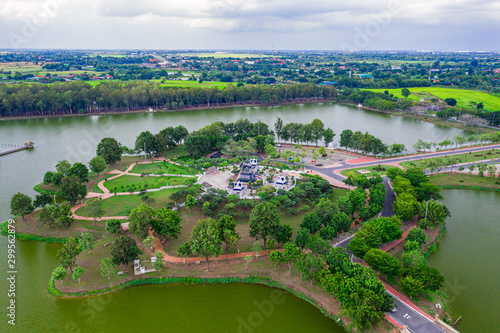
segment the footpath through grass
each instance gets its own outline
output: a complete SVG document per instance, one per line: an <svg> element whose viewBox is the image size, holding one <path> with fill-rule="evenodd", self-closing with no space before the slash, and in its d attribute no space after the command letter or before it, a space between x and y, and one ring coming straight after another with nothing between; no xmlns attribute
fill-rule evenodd
<svg viewBox="0 0 500 333"><path fill-rule="evenodd" d="M404 167L417 167L422 169L426 169L430 161L447 161L451 159L455 159L454 164L467 163L480 161L500 158L500 150L496 149L491 149L493 150L478 152L467 153L452 155L445 157L440 157L424 159L414 161L410 161L399 163Z"/></svg>
<svg viewBox="0 0 500 333"><path fill-rule="evenodd" d="M133 195L118 195L102 200L102 205L104 212L103 216L128 216L131 210L135 209L140 204L144 202L138 194ZM170 195L179 189L163 189L165 190L145 193L149 198L155 201L149 204L155 209L165 208L164 207L173 200L170 200ZM86 207L82 207L74 213L77 215L89 217L90 215Z"/></svg>
<svg viewBox="0 0 500 333"><path fill-rule="evenodd" d="M441 174L430 176L430 181L435 184L441 187L446 188L470 189L483 190L491 190L500 191L500 179L496 178L492 178L485 173L485 177L481 177L477 175L459 174L455 174L441 173Z"/></svg>

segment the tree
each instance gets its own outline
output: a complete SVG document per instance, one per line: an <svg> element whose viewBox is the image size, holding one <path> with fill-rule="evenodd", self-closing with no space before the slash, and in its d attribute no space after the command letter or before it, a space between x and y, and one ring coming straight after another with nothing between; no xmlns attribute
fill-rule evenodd
<svg viewBox="0 0 500 333"><path fill-rule="evenodd" d="M293 264L295 264L300 257L302 252L301 251L297 246L291 243L289 243L284 246L283 258L283 262L289 265L289 275L291 275L291 268Z"/></svg>
<svg viewBox="0 0 500 333"><path fill-rule="evenodd" d="M328 128L324 130L323 134L323 138L325 143L325 147L329 147L327 146L332 142L335 135L336 135L331 128Z"/></svg>
<svg viewBox="0 0 500 333"><path fill-rule="evenodd" d="M484 177L484 173L486 170L487 169L487 165L484 163L478 163L477 166L478 171L478 175L481 177Z"/></svg>
<svg viewBox="0 0 500 333"><path fill-rule="evenodd" d="M250 237L255 237L258 241L261 237L264 242L264 248L267 249L266 244L268 237L276 237L279 227L281 224L281 219L280 214L277 208L274 204L268 202L258 204L252 211L250 218Z"/></svg>
<svg viewBox="0 0 500 333"><path fill-rule="evenodd" d="M433 226L444 223L446 218L451 215L446 205L436 201L431 200L426 203L422 202L419 206L419 212L420 216L425 216L427 210L426 218L419 221L419 226L424 229L429 228L427 227Z"/></svg>
<svg viewBox="0 0 500 333"><path fill-rule="evenodd" d="M270 260L274 267L276 272L277 266L277 265L281 264L281 263L283 260L283 254L281 251L277 250L270 253Z"/></svg>
<svg viewBox="0 0 500 333"><path fill-rule="evenodd" d="M220 239L223 241L226 255L227 260L228 252L229 248L236 246L241 236L236 232L236 223L234 217L229 215L224 215L218 220L217 227L219 234Z"/></svg>
<svg viewBox="0 0 500 333"><path fill-rule="evenodd" d="M408 193L400 193L397 198L393 205L394 213L399 216L403 221L411 221L417 212L418 202L414 196Z"/></svg>
<svg viewBox="0 0 500 333"><path fill-rule="evenodd" d="M369 265L387 276L398 276L401 271L401 266L399 260L394 257L388 253L385 252L379 249L371 249L364 255L364 261Z"/></svg>
<svg viewBox="0 0 500 333"><path fill-rule="evenodd" d="M53 199L52 195L44 192L39 194L38 193L35 197L35 199L33 202L33 206L36 208L42 208L46 206L47 205L52 203Z"/></svg>
<svg viewBox="0 0 500 333"><path fill-rule="evenodd" d="M94 225L96 226L96 219L101 218L104 214L105 213L103 208L102 207L101 198L97 197L93 197L86 201L85 205L87 209L94 221Z"/></svg>
<svg viewBox="0 0 500 333"><path fill-rule="evenodd" d="M216 221L210 218L206 219L199 220L192 230L191 234L190 245L192 253L200 256L205 258L207 266L207 273L209 270L209 257L216 257L222 254L223 250L222 243Z"/></svg>
<svg viewBox="0 0 500 333"><path fill-rule="evenodd" d="M111 276L115 274L116 273L115 266L116 268L116 264L109 258L105 258L101 260L100 265L101 275L104 276L108 277L108 280L110 280Z"/></svg>
<svg viewBox="0 0 500 333"><path fill-rule="evenodd" d="M490 165L486 168L488 169L488 173L492 181L495 177L496 171L497 171L497 167L494 165Z"/></svg>
<svg viewBox="0 0 500 333"><path fill-rule="evenodd" d="M97 147L96 155L101 157L105 160L107 164L113 164L121 160L122 151L121 151L119 143L114 138L106 137L101 140Z"/></svg>
<svg viewBox="0 0 500 333"><path fill-rule="evenodd" d="M406 238L407 242L412 241L414 241L418 243L420 249L427 241L427 236L421 228L417 227L410 229Z"/></svg>
<svg viewBox="0 0 500 333"><path fill-rule="evenodd" d="M278 142L279 141L281 133L281 131L283 127L283 122L281 118L279 116L275 124L275 132L278 138Z"/></svg>
<svg viewBox="0 0 500 333"><path fill-rule="evenodd" d="M311 123L311 130L312 134L311 138L316 142L316 146L317 146L318 139L319 141L323 136L324 130L324 126L323 122L319 119L314 119Z"/></svg>
<svg viewBox="0 0 500 333"><path fill-rule="evenodd" d="M411 276L405 276L407 277L403 277L400 281L400 284L401 290L411 298L420 294L424 289L424 284L420 280L416 279Z"/></svg>
<svg viewBox="0 0 500 333"><path fill-rule="evenodd" d="M149 131L142 131L136 139L135 144L135 150L138 151L144 151L145 154L148 155L155 150L155 138L153 134Z"/></svg>
<svg viewBox="0 0 500 333"><path fill-rule="evenodd" d="M409 90L410 89L404 88L403 88L401 92L401 94L406 100L410 94L411 94Z"/></svg>
<svg viewBox="0 0 500 333"><path fill-rule="evenodd" d="M78 239L79 249L81 251L90 250L94 248L95 240L92 235L93 234L87 233L83 233L83 231Z"/></svg>
<svg viewBox="0 0 500 333"><path fill-rule="evenodd" d="M313 212L309 212L304 215L303 221L300 226L300 228L304 228L308 230L312 234L316 233L321 227L321 223L319 219L318 215Z"/></svg>
<svg viewBox="0 0 500 333"><path fill-rule="evenodd" d="M32 203L32 199L27 195L19 192L12 196L10 205L11 213L13 216L20 215L25 223L26 223L25 216L33 212L34 208Z"/></svg>
<svg viewBox="0 0 500 333"><path fill-rule="evenodd" d="M161 271L165 266L164 257L165 257L164 253L160 251L156 251L154 254L154 255L156 258L157 259L153 262L152 263L153 268L157 271Z"/></svg>
<svg viewBox="0 0 500 333"><path fill-rule="evenodd" d="M43 183L47 185L53 183L54 172L50 171L47 171L44 175L43 179Z"/></svg>
<svg viewBox="0 0 500 333"><path fill-rule="evenodd" d="M67 171L71 168L72 165L66 160L60 160L56 165L56 169L57 173L61 174L61 175L65 176L67 175Z"/></svg>
<svg viewBox="0 0 500 333"><path fill-rule="evenodd" d="M444 100L446 104L452 106L452 107L456 106L457 102L456 99L452 98L447 98Z"/></svg>
<svg viewBox="0 0 500 333"><path fill-rule="evenodd" d="M196 158L200 157L206 154L210 151L210 142L207 136L203 135L194 135L190 134L186 139L184 145L187 152L191 155Z"/></svg>
<svg viewBox="0 0 500 333"><path fill-rule="evenodd" d="M109 233L117 234L120 232L121 228L121 221L117 219L109 219L111 220L107 220L106 223L105 231Z"/></svg>
<svg viewBox="0 0 500 333"><path fill-rule="evenodd" d="M59 259L59 262L62 267L66 269L69 268L72 272L75 265L76 257L80 252L80 247L76 238L70 237L63 245L63 247L59 250L57 254Z"/></svg>
<svg viewBox="0 0 500 333"><path fill-rule="evenodd" d="M60 266L59 266L55 268L51 275L51 278L55 281L60 280L61 282L65 278L67 274L67 270L64 268Z"/></svg>
<svg viewBox="0 0 500 333"><path fill-rule="evenodd" d="M83 276L84 270L82 267L78 266L79 267L76 267L72 275L72 279L75 281L78 280L79 285L80 283L80 281L82 274Z"/></svg>
<svg viewBox="0 0 500 333"><path fill-rule="evenodd" d="M340 136L340 146L345 147L346 150L350 145L351 141L353 137L353 133L351 130L347 129L343 131L342 132Z"/></svg>
<svg viewBox="0 0 500 333"><path fill-rule="evenodd" d="M149 236L143 240L143 243L146 248L150 248L151 249L153 248L153 244L155 239L155 237Z"/></svg>
<svg viewBox="0 0 500 333"><path fill-rule="evenodd" d="M475 165L472 163L471 162L468 166L468 168L469 172L468 170L469 177L469 179L472 174L475 168Z"/></svg>
<svg viewBox="0 0 500 333"><path fill-rule="evenodd" d="M332 219L331 224L336 231L337 233L348 232L350 229L352 222L348 215L342 211L335 214L334 215Z"/></svg>
<svg viewBox="0 0 500 333"><path fill-rule="evenodd" d="M247 255L244 257L245 263L245 270L248 270L248 266L249 264L252 260L252 256L251 255Z"/></svg>
<svg viewBox="0 0 500 333"><path fill-rule="evenodd" d="M426 261L424 257L421 253L421 251L419 247L418 249L404 252L401 258L402 263L405 268L414 268L421 265L425 265Z"/></svg>
<svg viewBox="0 0 500 333"><path fill-rule="evenodd" d="M42 208L39 213L38 218L42 224L48 225L50 228L55 227L64 227L69 228L74 221L72 217L71 208L67 205L63 204L56 207L53 205L47 206Z"/></svg>
<svg viewBox="0 0 500 333"><path fill-rule="evenodd" d="M116 265L123 264L128 273L128 264L134 260L139 258L138 257L142 252L137 245L134 239L126 235L124 235L117 238L112 246L111 251L111 256L112 262Z"/></svg>
<svg viewBox="0 0 500 333"><path fill-rule="evenodd" d="M153 221L155 214L154 209L145 203L141 203L141 204L131 211L129 215L129 230L134 233L138 236L144 238L148 236L150 228L153 226Z"/></svg>
<svg viewBox="0 0 500 333"><path fill-rule="evenodd" d="M60 186L61 190L61 195L63 198L71 203L74 203L78 201L83 199L87 193L86 186L82 183L80 178L76 176L69 176L63 178Z"/></svg>
<svg viewBox="0 0 500 333"><path fill-rule="evenodd" d="M328 198L321 198L318 203L315 207L313 211L313 213L317 215L320 224L325 226L329 224L332 220L333 216L337 213L337 209L332 201Z"/></svg>
<svg viewBox="0 0 500 333"><path fill-rule="evenodd" d="M185 206L192 210L196 202L196 198L194 196L190 195L188 195L186 199Z"/></svg>
<svg viewBox="0 0 500 333"><path fill-rule="evenodd" d="M292 239L293 234L293 230L291 226L288 224L282 224L278 226L277 232L274 236L275 241L280 244L284 244L288 242ZM270 243L269 247L271 250L274 245L274 243L272 239L268 241ZM270 245L272 244L273 246Z"/></svg>
<svg viewBox="0 0 500 333"><path fill-rule="evenodd" d="M88 164L91 171L96 173L99 175L106 167L106 163L105 159L101 156L96 156L90 160Z"/></svg>
<svg viewBox="0 0 500 333"><path fill-rule="evenodd" d="M173 211L167 208L164 208L159 210L154 213L154 218L151 225L154 231L160 239L165 240L168 235L176 239L177 239L181 232L182 228L181 224L182 218L178 215L178 211Z"/></svg>
<svg viewBox="0 0 500 333"><path fill-rule="evenodd" d="M437 291L441 287L445 280L444 278L436 268L427 266L426 264L421 264L409 270L409 275L419 280L424 284L424 288L433 291Z"/></svg>
<svg viewBox="0 0 500 333"><path fill-rule="evenodd" d="M87 167L83 163L77 162L66 171L66 176L70 177L71 176L75 176L79 178L81 182L88 182L88 173L89 171Z"/></svg>

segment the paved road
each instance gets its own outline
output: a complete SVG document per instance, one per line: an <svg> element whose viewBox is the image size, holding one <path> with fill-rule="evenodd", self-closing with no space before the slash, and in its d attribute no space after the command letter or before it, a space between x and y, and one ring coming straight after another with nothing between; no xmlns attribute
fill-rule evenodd
<svg viewBox="0 0 500 333"><path fill-rule="evenodd" d="M364 167L393 162L399 162L419 160L423 158L440 157L454 155L469 152L476 152L488 150L495 148L500 148L500 145L494 145L492 146L471 148L458 150L432 153L424 155L408 156L398 158L355 164L342 163L338 166L327 168L323 168L312 166L307 166L307 168L326 175L340 181L346 178L338 174L333 171L343 169ZM439 327L427 317L425 317L402 301L397 297L390 293L397 307L397 312L387 313L390 317L398 322L402 325L406 325L409 331L415 333L445 333L447 332ZM396 198L396 195L389 184L388 178L384 177L383 181L386 191L384 206L381 215L387 217L393 216L394 213L392 205ZM348 254L352 257L352 253L347 247L352 237L350 237L336 244L336 246L345 248ZM446 171L451 168L447 168L442 171Z"/></svg>

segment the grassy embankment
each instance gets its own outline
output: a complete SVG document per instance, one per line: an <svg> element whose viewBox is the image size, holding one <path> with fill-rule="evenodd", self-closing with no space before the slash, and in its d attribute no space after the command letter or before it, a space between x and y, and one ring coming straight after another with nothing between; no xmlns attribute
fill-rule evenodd
<svg viewBox="0 0 500 333"><path fill-rule="evenodd" d="M500 178L492 178L488 176L481 177L477 175L457 174L441 173L430 177L430 181L435 184L443 188L460 189L485 190L500 191Z"/></svg>
<svg viewBox="0 0 500 333"><path fill-rule="evenodd" d="M401 166L408 168L409 167L417 167L422 169L426 169L429 162L439 160L444 160L452 158L455 158L457 162L455 164L476 162L480 161L500 158L500 150L496 149L492 149L488 151L470 153L466 153L454 155L450 155L449 157L442 157L423 159L414 161L402 162Z"/></svg>
<svg viewBox="0 0 500 333"><path fill-rule="evenodd" d="M431 100L429 99L435 97L443 101L447 98L455 98L457 101L457 107L468 108L471 102L482 102L484 105L484 110L489 111L496 111L500 109L500 97L480 91L462 89L437 87L414 87L412 88L408 88L412 94L407 98L418 102L422 97L425 100ZM382 93L387 90L391 94L399 98L403 98L400 88L394 89L385 89L363 89L366 90Z"/></svg>
<svg viewBox="0 0 500 333"><path fill-rule="evenodd" d="M104 186L109 189L111 193L130 192L140 191L142 189L156 189L164 186L168 186L191 185L197 181L197 177L187 177L165 176L140 176L124 175L104 182Z"/></svg>

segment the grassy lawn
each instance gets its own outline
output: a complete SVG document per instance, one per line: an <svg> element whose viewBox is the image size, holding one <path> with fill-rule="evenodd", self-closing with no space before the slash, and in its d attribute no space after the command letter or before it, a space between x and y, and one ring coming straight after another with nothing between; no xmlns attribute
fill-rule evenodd
<svg viewBox="0 0 500 333"><path fill-rule="evenodd" d="M159 163L145 164L139 164L135 165L131 171L131 173L136 173L143 174L141 173L158 174L194 175L198 175L201 171L194 169L165 162L157 162Z"/></svg>
<svg viewBox="0 0 500 333"><path fill-rule="evenodd" d="M492 159L500 158L500 150L496 149L497 150L493 150L488 151L472 153L466 153L454 155L450 155L448 158L457 158L459 159L458 163L466 163ZM415 161L402 162L401 165L406 168L414 166L421 168L426 168L426 165L429 161L438 159L439 160L443 159L443 157L439 158L422 159ZM445 156L444 159L447 159Z"/></svg>
<svg viewBox="0 0 500 333"><path fill-rule="evenodd" d="M139 195L118 195L109 198L102 201L102 206L104 210L104 216L128 216L131 210L134 209L143 202ZM159 209L165 207L167 203L171 202L170 195L178 189L164 189L164 190L147 193L149 197L156 201L150 205L155 209ZM76 215L85 216L90 216L85 206L76 211Z"/></svg>
<svg viewBox="0 0 500 333"><path fill-rule="evenodd" d="M381 165L381 167L386 170L379 171L375 170L379 166L371 166L364 168L365 167L342 170L341 174L347 177L348 175L351 171L353 172L355 176L359 176L364 174L365 176L369 177L377 175L384 175L388 169L397 168L397 167L385 165ZM371 171L368 173L360 173L361 170L366 170Z"/></svg>
<svg viewBox="0 0 500 333"><path fill-rule="evenodd" d="M184 145L180 145L169 150L162 154L165 158L173 159L174 158L183 155L187 155L187 153Z"/></svg>
<svg viewBox="0 0 500 333"><path fill-rule="evenodd" d="M421 98L413 93L428 93L442 100L449 98L455 98L457 101L457 106L465 108L469 107L470 102L483 102L485 111L494 111L500 109L500 97L496 96L480 91L460 89L435 87L416 87L412 88L408 88L412 94L407 99L418 101ZM399 98L403 98L401 94L402 89L385 89L365 89L372 91L382 93L387 90L395 96Z"/></svg>
<svg viewBox="0 0 500 333"><path fill-rule="evenodd" d="M141 177L137 176L125 175L108 181L104 182L104 186L109 189L112 193L129 192L129 188L133 188L135 192L143 188L151 189L155 189L164 186L189 185L195 183L198 177L186 177L164 176L159 177L153 176L147 176Z"/></svg>
<svg viewBox="0 0 500 333"><path fill-rule="evenodd" d="M458 175L460 174L450 174L440 173L442 174L431 176L430 181L435 184L441 187L446 188L453 188L476 189L482 189L495 190L500 191L500 179L496 178L492 179L489 176L481 177L477 175L472 175L470 176L466 174Z"/></svg>

